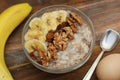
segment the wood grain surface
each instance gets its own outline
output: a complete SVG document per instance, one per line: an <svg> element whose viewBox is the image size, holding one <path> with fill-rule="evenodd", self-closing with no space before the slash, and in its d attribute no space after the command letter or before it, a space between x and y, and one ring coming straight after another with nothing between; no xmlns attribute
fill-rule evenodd
<svg viewBox="0 0 120 80"><path fill-rule="evenodd" d="M104 31L110 28L113 29L118 30L116 31L120 32L120 0L0 0L0 12L14 4L20 3L23 2L28 2L33 8L32 12L31 13L28 17L28 18L23 21L14 31L10 36L6 44L5 51L5 57L6 63L11 73L15 80L82 80L88 70L91 66L94 61L98 55L100 53L101 49L99 46L99 41L101 36ZM33 13L42 8L50 5L54 5L55 4L64 4L73 6L83 11L93 22L95 30L96 36L96 42L93 51L92 55L85 65L84 65L80 68L74 71L64 74L50 74L37 69L32 65L26 57L22 48L21 38L22 36L22 32L24 25L27 20ZM115 53L120 53L120 42L115 49L110 52L106 52L103 57L104 57L107 55ZM95 73L94 73L91 79L92 80L97 80Z"/></svg>

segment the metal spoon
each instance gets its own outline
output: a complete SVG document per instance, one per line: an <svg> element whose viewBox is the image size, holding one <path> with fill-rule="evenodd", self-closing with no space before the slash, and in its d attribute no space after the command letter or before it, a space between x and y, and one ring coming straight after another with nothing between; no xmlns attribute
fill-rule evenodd
<svg viewBox="0 0 120 80"><path fill-rule="evenodd" d="M97 58L94 62L93 64L83 79L84 80L90 80L91 77L98 63L102 56L105 51L111 51L117 44L120 38L119 33L117 31L110 29L108 29L103 35L100 42L100 47L101 45L102 50L98 57Z"/></svg>

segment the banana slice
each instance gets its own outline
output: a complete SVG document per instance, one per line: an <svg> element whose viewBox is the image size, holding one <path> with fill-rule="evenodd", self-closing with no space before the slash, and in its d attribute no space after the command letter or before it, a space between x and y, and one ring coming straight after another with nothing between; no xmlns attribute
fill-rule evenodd
<svg viewBox="0 0 120 80"><path fill-rule="evenodd" d="M63 22L67 21L66 20L67 14L67 12L63 10L59 10L59 11L48 12L43 14L41 18L42 20L46 26L47 28L48 26L48 30L56 30L57 26Z"/></svg>
<svg viewBox="0 0 120 80"><path fill-rule="evenodd" d="M39 30L45 34L47 33L48 29L47 28L41 19L36 17L37 18L33 18L30 22L29 24L30 28L30 29L34 30L32 29Z"/></svg>
<svg viewBox="0 0 120 80"><path fill-rule="evenodd" d="M56 30L57 24L55 17L56 16L51 15L51 13L49 11L48 13L44 13L41 18L44 23L46 26L47 28L48 26L48 30Z"/></svg>
<svg viewBox="0 0 120 80"><path fill-rule="evenodd" d="M58 13L58 18L57 16L58 22L58 24L62 24L61 23L66 21L66 18L68 14L65 10L59 10Z"/></svg>
<svg viewBox="0 0 120 80"><path fill-rule="evenodd" d="M43 32L40 31L36 29L37 30L33 29L34 30L30 29L29 29L27 33L26 32L24 39L25 37L25 41L27 41L33 39L37 39L43 42L45 42L46 38Z"/></svg>
<svg viewBox="0 0 120 80"><path fill-rule="evenodd" d="M30 53L35 51L35 50L39 51L43 51L43 52L47 53L47 48L45 44L40 41L36 40L37 39L33 39L25 42L25 46L26 50Z"/></svg>

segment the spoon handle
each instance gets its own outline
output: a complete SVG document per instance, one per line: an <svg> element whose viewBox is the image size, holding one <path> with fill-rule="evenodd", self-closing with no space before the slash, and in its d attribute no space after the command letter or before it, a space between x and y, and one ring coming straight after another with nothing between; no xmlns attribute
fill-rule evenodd
<svg viewBox="0 0 120 80"><path fill-rule="evenodd" d="M85 80L90 80L91 77L98 63L102 56L104 52L104 50L102 51L101 52L97 58L94 62L90 69L89 70L86 74L84 78L82 79Z"/></svg>

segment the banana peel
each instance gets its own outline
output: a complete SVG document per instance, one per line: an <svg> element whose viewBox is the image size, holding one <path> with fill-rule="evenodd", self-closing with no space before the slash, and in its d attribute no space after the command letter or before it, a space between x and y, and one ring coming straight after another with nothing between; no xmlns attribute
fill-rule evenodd
<svg viewBox="0 0 120 80"><path fill-rule="evenodd" d="M14 29L27 17L30 12L31 12L32 8L28 3L20 3L22 4L17 4L7 9L0 14L0 80L14 80L12 76L7 68L7 67L5 63L4 56L4 52L5 44L7 40L7 39Z"/></svg>

